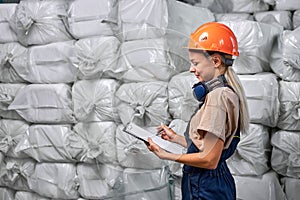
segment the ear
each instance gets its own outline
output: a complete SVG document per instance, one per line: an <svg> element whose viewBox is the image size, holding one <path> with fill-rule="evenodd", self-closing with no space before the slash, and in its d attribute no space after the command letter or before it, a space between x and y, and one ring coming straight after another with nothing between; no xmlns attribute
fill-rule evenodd
<svg viewBox="0 0 300 200"><path fill-rule="evenodd" d="M212 60L215 65L216 68L220 66L221 64L222 66L222 59L221 55L217 54L213 54L212 56Z"/></svg>

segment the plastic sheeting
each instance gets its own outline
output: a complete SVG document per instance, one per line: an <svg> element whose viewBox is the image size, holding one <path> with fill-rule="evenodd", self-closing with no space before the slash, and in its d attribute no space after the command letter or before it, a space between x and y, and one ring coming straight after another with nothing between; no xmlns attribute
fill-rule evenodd
<svg viewBox="0 0 300 200"><path fill-rule="evenodd" d="M295 29L299 27L300 25L300 9L295 11L294 10L293 16L293 20L292 18L293 24L293 28Z"/></svg>
<svg viewBox="0 0 300 200"><path fill-rule="evenodd" d="M236 185L237 195L237 199L243 199L268 200L286 200L285 194L284 193L280 185L277 174L273 171L269 171L261 176L234 176L235 181Z"/></svg>
<svg viewBox="0 0 300 200"><path fill-rule="evenodd" d="M94 79L90 80L83 80L75 82L72 88L72 98L74 106L74 112L77 119L82 122L108 121L112 121L119 122L119 118L118 113L116 106L117 106L117 101L115 97L115 93L119 87L119 83L113 79Z"/></svg>
<svg viewBox="0 0 300 200"><path fill-rule="evenodd" d="M16 148L16 151L22 152L33 158L39 162L75 162L77 156L82 150L79 142L76 143L75 141L80 141L78 136L71 129L71 125L31 125L28 130L26 135L24 135L23 139L19 142Z"/></svg>
<svg viewBox="0 0 300 200"><path fill-rule="evenodd" d="M300 91L300 82L293 82L281 81L279 82L280 86L279 95L280 106L280 110L278 122L277 127L284 130L289 130L300 131Z"/></svg>
<svg viewBox="0 0 300 200"><path fill-rule="evenodd" d="M128 70L122 75L121 79L126 82L166 81L168 81L173 75L177 73L175 66L170 66L169 56L167 50L167 44L164 38L160 38L156 39L148 39L142 40L128 41L121 44L120 51L121 53L118 66Z"/></svg>
<svg viewBox="0 0 300 200"><path fill-rule="evenodd" d="M240 75L238 76L245 91L245 93L249 110L250 121L253 123L257 123L271 127L275 127L277 125L279 114L279 109L280 105L278 97L279 90L279 86L276 75L272 73L259 73L261 74L249 75Z"/></svg>
<svg viewBox="0 0 300 200"><path fill-rule="evenodd" d="M115 138L116 132L116 124L113 122L106 122L102 122L80 123L76 124L73 129L78 135L81 139L79 140L83 143L82 147L77 145L77 148L79 148L83 151L77 156L79 161L84 162L95 162L117 164L117 150Z"/></svg>
<svg viewBox="0 0 300 200"><path fill-rule="evenodd" d="M260 12L254 13L254 17L256 21L279 26L283 27L285 29L291 30L293 29L292 18L292 12L288 11L267 11L265 12Z"/></svg>
<svg viewBox="0 0 300 200"><path fill-rule="evenodd" d="M170 119L170 115L168 112L168 102L167 83L158 81L156 82L152 82L142 83L144 82L136 83L129 83L121 85L117 91L116 96L120 101L117 107L119 116L121 120L124 125L131 121L141 126L157 126L162 123L168 124Z"/></svg>
<svg viewBox="0 0 300 200"><path fill-rule="evenodd" d="M120 34L124 40L133 40L142 39L157 38L161 37L165 35L168 22L168 15L167 0L154 0L150 1L138 0L119 0L119 7L118 11L119 15L119 24L121 24L120 30Z"/></svg>
<svg viewBox="0 0 300 200"><path fill-rule="evenodd" d="M252 13L262 11L266 11L269 9L269 5L263 1L261 0L209 0L207 1L201 1L195 5L197 6L206 7L210 9L212 12L217 13L228 13L232 12L239 13Z"/></svg>
<svg viewBox="0 0 300 200"><path fill-rule="evenodd" d="M68 11L68 16L66 25L67 25L69 31L73 37L77 39L91 37L89 36L113 35L113 29L112 31L113 26L116 26L117 20L117 14L116 16L117 11L116 0L76 0L71 2Z"/></svg>
<svg viewBox="0 0 300 200"><path fill-rule="evenodd" d="M185 136L184 135L184 133L186 130L188 123L182 120L178 119L173 119L169 125L169 127L179 135ZM173 161L168 161L168 165L170 169L170 172L174 175L178 177L182 177L182 170L183 164ZM182 146L182 151L183 153L186 152L187 149L183 147Z"/></svg>
<svg viewBox="0 0 300 200"><path fill-rule="evenodd" d="M216 20L217 21L240 21L247 20L254 21L253 15L249 13L217 13L215 14Z"/></svg>
<svg viewBox="0 0 300 200"><path fill-rule="evenodd" d="M16 146L25 135L27 130L28 130L29 126L26 122L19 120L1 119L0 122L0 151L4 153L5 153L6 156L17 158L25 158L29 156L19 152L16 152Z"/></svg>
<svg viewBox="0 0 300 200"><path fill-rule="evenodd" d="M270 71L270 67L269 63L271 51L276 38L281 33L282 29L276 26L271 25L252 21L244 20L246 21L227 21L221 22L230 27L236 36L238 41L240 54L235 60L233 64L234 70L239 74L253 74L266 71Z"/></svg>
<svg viewBox="0 0 300 200"><path fill-rule="evenodd" d="M22 190L29 191L30 189L28 181L31 176L33 175L36 163L31 159L22 159L8 158L8 157L4 159L4 163L1 164L0 169L0 185L3 185L16 190Z"/></svg>
<svg viewBox="0 0 300 200"><path fill-rule="evenodd" d="M18 65L14 66L14 68L20 77L25 80L32 83L70 83L75 81L78 72L76 68L70 60L76 57L74 45L74 41L68 41L66 42L61 42L53 43L45 45L39 45L33 46L28 49L28 55L23 54L23 59L28 62L23 62L23 65Z"/></svg>
<svg viewBox="0 0 300 200"><path fill-rule="evenodd" d="M15 194L14 190L8 189L10 188L0 187L0 199L11 200L15 200L14 195Z"/></svg>
<svg viewBox="0 0 300 200"><path fill-rule="evenodd" d="M23 191L17 191L15 194L15 199L13 200L50 200L49 198L43 197L35 193Z"/></svg>
<svg viewBox="0 0 300 200"><path fill-rule="evenodd" d="M199 106L199 102L194 98L192 91L192 86L198 82L198 81L194 75L189 72L183 72L173 77L168 84L168 97L169 111L173 118L177 119L181 119L185 121L189 121L192 115L196 111Z"/></svg>
<svg viewBox="0 0 300 200"><path fill-rule="evenodd" d="M227 162L229 168L232 174L237 175L242 175L240 176L249 175L258 176L262 175L267 172L270 168L269 162L269 158L271 154L271 148L269 138L269 128L262 125L254 124L250 124L248 131L245 133L241 133L241 139L233 156L228 159Z"/></svg>
<svg viewBox="0 0 300 200"><path fill-rule="evenodd" d="M295 200L299 199L299 195L300 195L299 191L300 183L300 179L291 178L287 177L285 177L281 179L281 180L283 187L285 193L288 200Z"/></svg>
<svg viewBox="0 0 300 200"><path fill-rule="evenodd" d="M18 41L16 33L12 30L9 24L10 19L13 14L15 11L17 4L12 4L12 3L10 4L0 4L0 28L1 32L0 37L0 43L18 42L16 41Z"/></svg>
<svg viewBox="0 0 300 200"><path fill-rule="evenodd" d="M300 9L300 2L297 0L275 0L275 4L274 9L279 10L295 10Z"/></svg>
<svg viewBox="0 0 300 200"><path fill-rule="evenodd" d="M10 22L12 29L16 32L19 42L26 46L31 45L37 45L46 44L54 42L70 40L71 38L64 25L63 20L67 15L67 4L65 0L49 0L45 1L33 0L27 1L22 1L18 4L15 12L12 16Z"/></svg>
<svg viewBox="0 0 300 200"><path fill-rule="evenodd" d="M0 44L0 81L8 83L25 82L17 73L15 69L21 67L26 66L27 60L27 49L18 43L8 43L4 44Z"/></svg>
<svg viewBox="0 0 300 200"><path fill-rule="evenodd" d="M166 36L167 41L169 50L171 65L176 66L177 71L180 72L188 70L190 65L188 50L181 47L187 46L189 39L190 34L199 26L207 22L215 21L215 18L212 12L206 8L204 8L193 6L180 2L173 0L168 0L168 28Z"/></svg>
<svg viewBox="0 0 300 200"><path fill-rule="evenodd" d="M272 69L272 71L278 75L281 79L288 81L300 81L300 62L299 58L300 50L300 29L298 26L298 28L292 31L288 30L283 31L278 38L276 42L274 47L273 47L270 61L270 65Z"/></svg>
<svg viewBox="0 0 300 200"><path fill-rule="evenodd" d="M299 169L300 163L300 152L299 148L300 144L300 132L298 131L296 132L286 131L281 130L276 132L272 135L271 141L272 147L273 145L271 160L271 164L273 169L279 174L290 177L295 178L300 178L300 167Z"/></svg>
<svg viewBox="0 0 300 200"><path fill-rule="evenodd" d="M150 151L147 147L145 143L122 131L124 127L123 125L119 125L116 132L116 142L117 152L118 164L119 162L122 167L132 168L147 169L157 169L162 167L167 164L166 162L160 159ZM156 133L153 131L152 129L153 133Z"/></svg>
<svg viewBox="0 0 300 200"><path fill-rule="evenodd" d="M0 116L4 118L11 119L21 119L21 117L16 111L10 110L8 108L9 106L14 100L19 91L20 91L26 87L26 84L10 84L0 83Z"/></svg>
<svg viewBox="0 0 300 200"><path fill-rule="evenodd" d="M116 37L112 36L103 36L99 37L95 37L82 39L78 40L75 44L76 54L77 58L72 63L80 70L78 75L80 79L89 79L107 77L118 77L117 75L126 70L126 67L125 69L117 65L117 61L119 58L119 50L120 42Z"/></svg>
<svg viewBox="0 0 300 200"><path fill-rule="evenodd" d="M171 186L168 181L169 177L168 170L164 168L156 170L144 170L140 169L126 168L123 173L124 189L125 196L123 200L142 199L146 200L159 199L171 199Z"/></svg>
<svg viewBox="0 0 300 200"><path fill-rule="evenodd" d="M61 198L62 199L75 199L79 197L78 188L78 179L76 175L76 165L69 163L37 163L33 174L28 180L29 185L31 190L37 193L42 196L57 199Z"/></svg>
<svg viewBox="0 0 300 200"><path fill-rule="evenodd" d="M88 199L111 199L116 200L120 198L110 198L114 196L122 194L124 185L123 178L123 169L120 167L115 165L115 166L104 164L106 165L96 165L78 164L77 168L77 172L79 181L79 186L78 190L81 196Z"/></svg>
<svg viewBox="0 0 300 200"><path fill-rule="evenodd" d="M75 123L75 118L73 113L73 109L71 97L71 89L69 85L63 84L30 84L18 91L15 97L8 107L8 110L14 110L28 122L39 123Z"/></svg>

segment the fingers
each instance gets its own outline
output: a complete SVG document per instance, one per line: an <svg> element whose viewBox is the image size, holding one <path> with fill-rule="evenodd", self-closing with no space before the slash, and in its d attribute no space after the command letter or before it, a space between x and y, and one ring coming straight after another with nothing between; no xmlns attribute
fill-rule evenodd
<svg viewBox="0 0 300 200"><path fill-rule="evenodd" d="M150 145L147 145L148 149L153 152L155 151L159 151L159 146L155 144L151 138L148 138L148 144Z"/></svg>

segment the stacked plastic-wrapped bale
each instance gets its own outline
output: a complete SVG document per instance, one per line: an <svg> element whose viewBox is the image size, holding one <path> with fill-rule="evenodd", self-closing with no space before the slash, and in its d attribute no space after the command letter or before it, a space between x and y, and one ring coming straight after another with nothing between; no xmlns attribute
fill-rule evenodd
<svg viewBox="0 0 300 200"><path fill-rule="evenodd" d="M168 125L171 119L168 110L168 104L167 83L174 74L178 73L175 67L170 64L165 35L167 30L168 20L168 12L167 1L155 0L151 1L133 0L120 0L118 8L118 36L122 42L120 48L120 55L118 66L126 71L119 77L121 84L116 93L116 97L118 101L117 109L121 122L117 128L116 134L117 154L117 160L124 169L123 175L124 179L124 199L150 199L154 198L163 199L171 199L173 195L171 192L173 186L169 183L170 173L167 162L161 160L148 150L145 144L141 141L124 132L123 129L128 122L132 122L156 134L155 127L163 123Z"/></svg>
<svg viewBox="0 0 300 200"><path fill-rule="evenodd" d="M286 30L279 36L275 47L273 50L272 55L271 66L274 71L281 79L279 82L279 96L280 106L278 123L277 127L280 128L272 134L271 143L273 147L272 151L271 162L272 168L279 174L283 176L282 181L284 190L288 199L297 199L299 195L299 191L295 189L295 185L299 185L300 181L299 170L299 147L299 133L300 129L299 124L299 101L300 103L299 89L300 85L299 80L299 48L300 42L299 33L300 29L299 27L294 30Z"/></svg>

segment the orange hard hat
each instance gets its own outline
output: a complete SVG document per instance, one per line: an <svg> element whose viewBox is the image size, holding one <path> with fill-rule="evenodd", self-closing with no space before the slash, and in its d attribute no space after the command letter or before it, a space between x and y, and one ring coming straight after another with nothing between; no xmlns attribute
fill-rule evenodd
<svg viewBox="0 0 300 200"><path fill-rule="evenodd" d="M238 45L237 40L234 34L230 28L223 24L215 22L209 22L202 25L195 30L190 36L190 38L189 43L187 48L190 49L201 50L214 51L221 52L235 56L239 55L238 49Z"/></svg>

